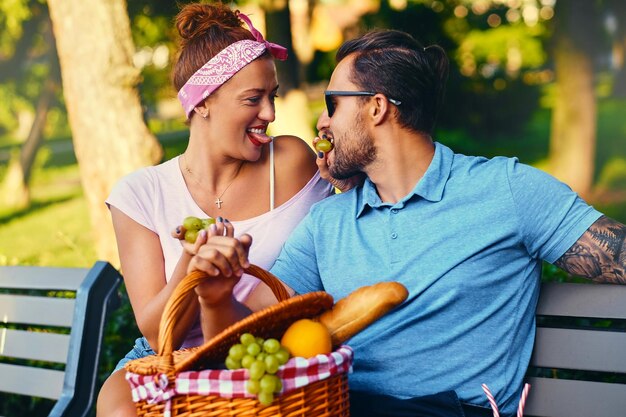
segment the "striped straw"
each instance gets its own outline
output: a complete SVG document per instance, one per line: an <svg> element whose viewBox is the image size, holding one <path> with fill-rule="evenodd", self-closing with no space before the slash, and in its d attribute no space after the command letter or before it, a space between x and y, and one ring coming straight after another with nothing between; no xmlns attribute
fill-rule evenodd
<svg viewBox="0 0 626 417"><path fill-rule="evenodd" d="M482 384L482 388L491 406L493 413L493 417L499 417L499 413L497 405L495 399L490 390L486 384Z"/></svg>
<svg viewBox="0 0 626 417"><path fill-rule="evenodd" d="M523 412L526 400L527 397L529 392L530 386L530 384L526 383L523 388L523 389L519 404L518 406L517 417L523 417Z"/></svg>

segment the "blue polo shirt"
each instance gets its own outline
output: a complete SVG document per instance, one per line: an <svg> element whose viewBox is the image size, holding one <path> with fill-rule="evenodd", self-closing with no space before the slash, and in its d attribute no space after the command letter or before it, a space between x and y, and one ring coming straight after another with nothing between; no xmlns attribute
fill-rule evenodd
<svg viewBox="0 0 626 417"><path fill-rule="evenodd" d="M601 215L577 196L569 187L541 171L520 163L514 158L497 157L492 159L456 154L446 146L436 143L434 157L428 169L410 193L396 204L383 203L369 179L362 186L323 200L315 205L289 238L271 271L298 293L325 290L338 300L360 287L383 281L398 281L406 286L410 295L404 304L352 338L348 343L355 351L354 373L350 377L350 388L407 398L455 389L463 402L489 406L480 385L485 382L492 391L501 410L506 413L515 413L521 391L522 381L531 355L535 329L534 315L538 296L542 261L555 262Z"/></svg>

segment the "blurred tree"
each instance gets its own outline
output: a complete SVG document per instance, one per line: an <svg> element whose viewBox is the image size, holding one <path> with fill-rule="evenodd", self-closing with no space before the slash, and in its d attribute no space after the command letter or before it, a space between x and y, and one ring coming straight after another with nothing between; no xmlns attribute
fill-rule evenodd
<svg viewBox="0 0 626 417"><path fill-rule="evenodd" d="M615 73L613 92L614 96L619 97L626 97L626 3L622 0L606 0L606 12L603 18L607 31L611 35L612 47L612 59L611 66Z"/></svg>
<svg viewBox="0 0 626 417"><path fill-rule="evenodd" d="M87 198L98 256L119 265L113 231L109 220L109 213L103 202L118 178L140 167L154 164L161 159L162 149L144 122L142 109L136 87L140 77L139 71L133 66L132 59L134 49L125 0L97 0L86 2L79 0L48 0L60 63L64 94L71 127L75 152L79 166L82 185Z"/></svg>
<svg viewBox="0 0 626 417"><path fill-rule="evenodd" d="M596 3L585 0L557 1L555 12L552 52L555 70L555 98L552 117L549 160L551 173L569 185L583 197L589 197L592 191L595 155L597 108L595 88L595 79L594 56L602 43L601 20ZM580 31L583 26L586 30Z"/></svg>
<svg viewBox="0 0 626 417"><path fill-rule="evenodd" d="M393 28L408 32L425 45L437 44L443 47L449 55L451 68L444 106L440 115L438 126L445 130L463 130L483 142L514 135L522 131L539 106L542 84L527 76L538 71L547 60L541 40L546 36L544 18L531 19L522 17L526 8L538 7L536 1L514 2L499 0L449 0L444 2L435 0L381 0L379 10L364 16L360 21L361 31L373 27Z"/></svg>
<svg viewBox="0 0 626 417"><path fill-rule="evenodd" d="M265 20L261 22L255 21L257 25L265 27L265 37L272 42L277 43L287 48L290 57L285 61L276 61L277 75L280 88L278 97L276 101L276 120L272 123L270 130L273 135L289 134L298 136L310 143L314 133L311 127L311 113L308 99L303 89L303 75L305 71L305 63L301 61L294 49L294 28L292 24L292 12L289 0L250 0L241 2L244 5L254 5L261 8ZM299 6L305 10L305 14L309 14L314 1L299 2ZM310 30L310 20L298 28L299 32L304 32L305 37ZM254 22L257 16L253 14L251 18Z"/></svg>
<svg viewBox="0 0 626 417"><path fill-rule="evenodd" d="M3 8L10 6L10 10L5 9L4 21L5 27L2 38L2 46L5 51L12 50L0 62L0 78L5 89L10 86L27 98L31 96L36 103L33 118L26 138L19 150L12 152L7 172L3 179L0 191L4 197L3 202L4 207L21 208L27 207L30 203L29 181L37 152L43 141L44 133L48 112L56 101L56 95L60 85L60 77L58 69L58 61L48 11L45 3L39 0L22 0L12 5L3 4ZM19 105L19 101L9 99L3 104L9 114L16 114L15 104ZM28 13L17 13L11 21L8 11L20 10L20 6L28 9ZM21 33L16 40L11 41L11 32ZM38 88L33 90L29 85L33 80Z"/></svg>
<svg viewBox="0 0 626 417"><path fill-rule="evenodd" d="M276 61L277 73L281 92L285 94L292 90L300 87L300 64L298 58L294 52L292 36L292 32L290 2L286 0L261 0L260 3L265 12L265 17L266 37L272 41L286 47L290 55L289 59L282 61Z"/></svg>

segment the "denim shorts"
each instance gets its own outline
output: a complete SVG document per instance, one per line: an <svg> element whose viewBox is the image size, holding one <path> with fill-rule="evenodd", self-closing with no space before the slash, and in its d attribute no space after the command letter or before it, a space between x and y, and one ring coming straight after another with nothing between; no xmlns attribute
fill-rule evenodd
<svg viewBox="0 0 626 417"><path fill-rule="evenodd" d="M116 366L114 372L124 368L124 365L128 362L132 360L137 359L156 354L153 350L149 345L145 337L141 337L136 339L134 347L127 353L125 357L120 360Z"/></svg>

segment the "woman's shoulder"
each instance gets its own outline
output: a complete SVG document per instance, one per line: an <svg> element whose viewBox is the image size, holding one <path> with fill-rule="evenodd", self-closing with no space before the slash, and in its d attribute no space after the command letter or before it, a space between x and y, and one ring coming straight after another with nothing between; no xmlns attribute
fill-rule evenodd
<svg viewBox="0 0 626 417"><path fill-rule="evenodd" d="M296 171L304 174L310 178L317 170L317 166L315 162L315 154L310 146L302 139L296 136L288 135L274 137L274 148L276 165L277 169L289 171Z"/></svg>
<svg viewBox="0 0 626 417"><path fill-rule="evenodd" d="M154 166L150 166L142 167L120 178L116 183L114 188L128 191L132 190L139 191L137 190L153 189L158 186L163 186L163 183L174 182L177 165L177 157Z"/></svg>

